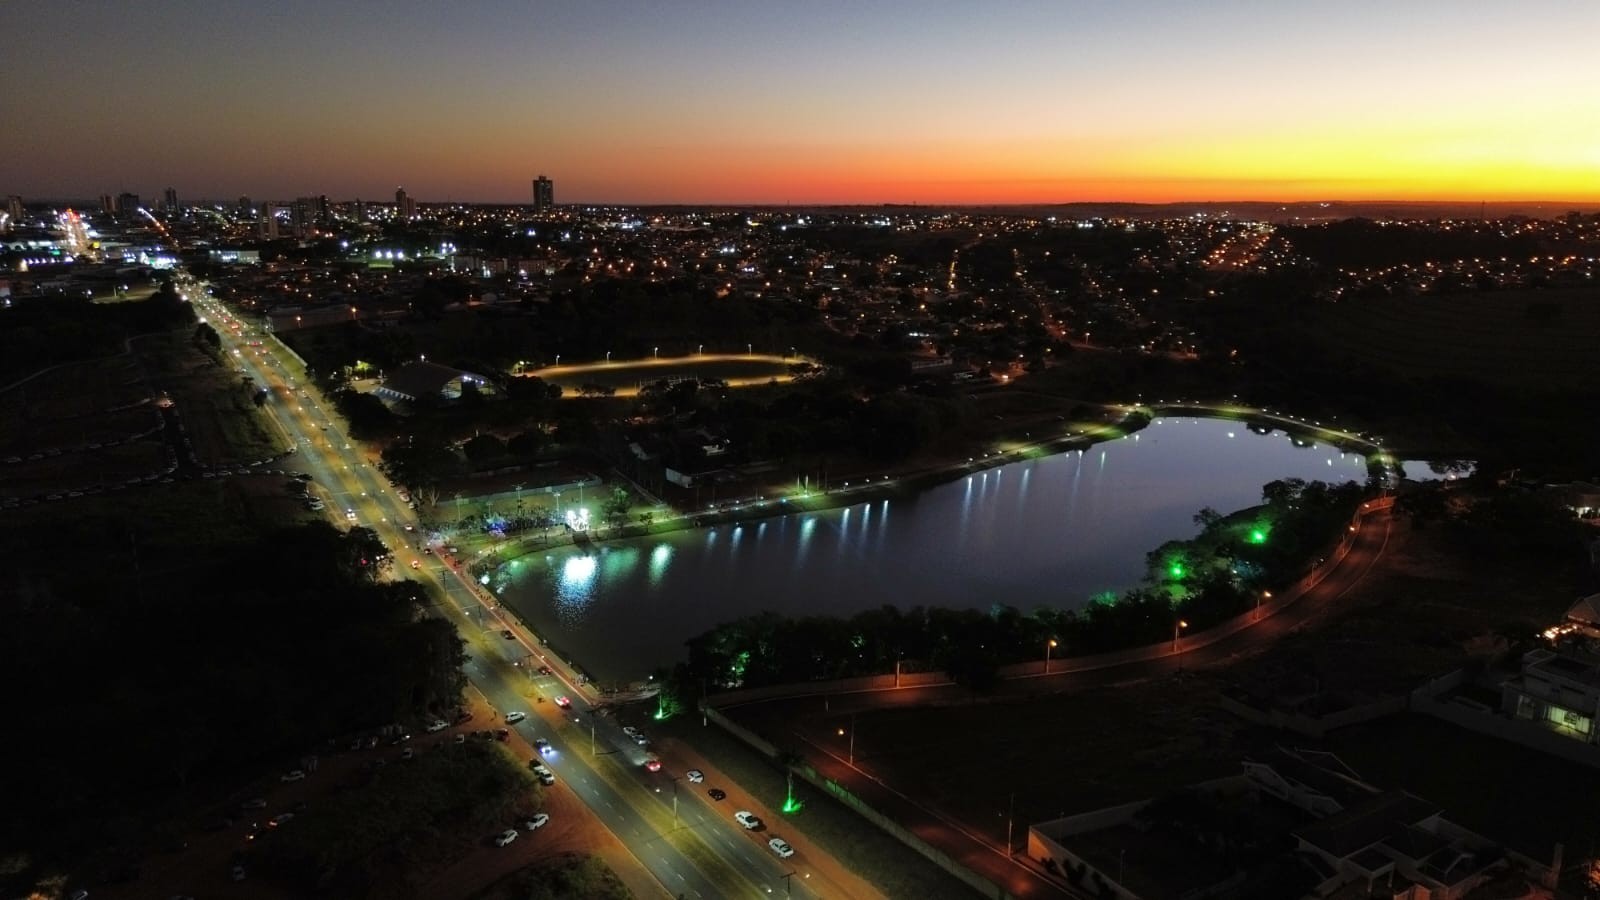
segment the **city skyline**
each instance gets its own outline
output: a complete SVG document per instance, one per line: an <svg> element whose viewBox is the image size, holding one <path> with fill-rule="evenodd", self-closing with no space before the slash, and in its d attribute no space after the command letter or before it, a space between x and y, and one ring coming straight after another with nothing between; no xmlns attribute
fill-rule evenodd
<svg viewBox="0 0 1600 900"><path fill-rule="evenodd" d="M389 197L398 183L424 201L527 203L529 179L546 172L559 181L564 204L937 204L1340 200L1599 201L1597 114L1583 92L1600 74L1583 41L1600 26L1600 8L1574 1L1474 10L1448 3L1321 5L1226 3L1205 8L1155 1L1128 4L1013 4L1000 12L954 3L750 7L703 1L660 9L628 1L545 9L498 2L444 10L425 4L317 6L166 3L132 20L36 3L8 5L4 17L16 51L5 109L13 123L4 193L31 198L85 197L125 191L157 196L170 185L180 197Z"/></svg>

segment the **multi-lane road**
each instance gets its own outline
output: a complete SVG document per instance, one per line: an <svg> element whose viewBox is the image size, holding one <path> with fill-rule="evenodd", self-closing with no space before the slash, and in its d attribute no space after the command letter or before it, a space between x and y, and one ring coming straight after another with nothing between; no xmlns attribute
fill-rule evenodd
<svg viewBox="0 0 1600 900"><path fill-rule="evenodd" d="M347 436L342 423L306 377L302 368L272 339L207 295L204 283L188 283L183 292L222 337L224 350L241 371L272 394L268 407L297 451L283 462L286 468L312 475L314 490L336 522L371 527L394 553L393 570L434 586L441 600L434 612L453 622L466 640L466 676L498 712L524 711L529 717L512 726L531 742L542 737L553 748L546 761L558 775L557 790L572 790L662 885L664 895L675 897L843 897L849 892L828 877L827 866L810 866L800 855L781 861L766 845L771 832L748 832L732 820L733 809L707 799L704 788L668 770L652 773L642 768L643 751L606 717L594 714L587 696L554 659L543 660L537 646L459 571L419 547L414 515L360 445ZM570 697L573 707L563 711L552 700L559 695ZM550 664L553 674L541 676L533 667Z"/></svg>

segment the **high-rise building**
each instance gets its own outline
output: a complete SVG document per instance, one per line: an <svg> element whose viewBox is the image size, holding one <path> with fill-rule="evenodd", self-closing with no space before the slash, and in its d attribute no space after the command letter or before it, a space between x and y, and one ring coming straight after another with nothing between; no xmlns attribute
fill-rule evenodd
<svg viewBox="0 0 1600 900"><path fill-rule="evenodd" d="M141 199L138 194L123 192L117 196L115 209L118 215L124 218L130 218L136 215L142 206Z"/></svg>
<svg viewBox="0 0 1600 900"><path fill-rule="evenodd" d="M402 186L395 191L395 212L398 217L408 220L415 218L416 212L416 202L406 192Z"/></svg>
<svg viewBox="0 0 1600 900"><path fill-rule="evenodd" d="M103 213L107 215L114 215L117 211L116 202L112 195L103 193L100 197L100 204Z"/></svg>
<svg viewBox="0 0 1600 900"><path fill-rule="evenodd" d="M553 181L544 175L540 175L532 182L533 204L535 212L547 210L554 206L554 198Z"/></svg>
<svg viewBox="0 0 1600 900"><path fill-rule="evenodd" d="M248 196L240 196L237 201L236 212L240 217L254 217L254 209L251 200Z"/></svg>
<svg viewBox="0 0 1600 900"><path fill-rule="evenodd" d="M364 224L367 220L367 210L365 202L358 197L354 204L354 217L356 222Z"/></svg>
<svg viewBox="0 0 1600 900"><path fill-rule="evenodd" d="M169 186L165 190L163 196L164 204L165 208L169 213L176 212L178 208L178 201L176 192L174 188Z"/></svg>
<svg viewBox="0 0 1600 900"><path fill-rule="evenodd" d="M268 240L274 240L279 237L277 216L278 208L276 203L267 202L262 205L261 209L260 232L261 237Z"/></svg>
<svg viewBox="0 0 1600 900"><path fill-rule="evenodd" d="M294 206L292 218L295 237L304 238L317 228L325 224L328 216L328 198L324 195L297 198Z"/></svg>
<svg viewBox="0 0 1600 900"><path fill-rule="evenodd" d="M7 204L6 213L11 227L16 227L21 221L23 217L23 203L22 198L18 195L9 195L7 198Z"/></svg>

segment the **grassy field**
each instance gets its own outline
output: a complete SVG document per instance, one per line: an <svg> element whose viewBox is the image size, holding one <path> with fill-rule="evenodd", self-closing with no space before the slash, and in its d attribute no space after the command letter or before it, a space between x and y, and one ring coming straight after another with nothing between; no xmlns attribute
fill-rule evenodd
<svg viewBox="0 0 1600 900"><path fill-rule="evenodd" d="M544 368L530 374L562 387L567 396L576 396L579 387L584 384L598 384L615 388L620 394L636 388L640 384L664 378L694 377L765 383L768 379L788 380L788 367L798 360L772 356L747 356L721 355L653 360L636 360Z"/></svg>
<svg viewBox="0 0 1600 900"><path fill-rule="evenodd" d="M802 832L855 873L868 880L888 897L970 897L973 891L828 796L797 780L796 795L804 804L801 812L783 822L785 827ZM702 728L698 716L687 713L665 722L657 722L645 715L654 708L648 704L623 710L618 719L642 727L658 739L674 739L689 745L773 810L781 807L786 795L786 778L776 766L714 725Z"/></svg>
<svg viewBox="0 0 1600 900"><path fill-rule="evenodd" d="M1600 340L1600 290L1575 289L1567 290L1512 291L1345 302L1314 306L1309 326L1332 350L1349 359L1409 376L1467 378L1512 386L1587 388L1600 381L1600 355L1594 351Z"/></svg>
<svg viewBox="0 0 1600 900"><path fill-rule="evenodd" d="M140 372L137 360L130 356L66 365L0 394L0 456L25 456L54 447L103 442L144 431L155 423L153 408L134 405L151 398L151 391Z"/></svg>
<svg viewBox="0 0 1600 900"><path fill-rule="evenodd" d="M197 348L186 334L174 333L142 340L137 346L148 365L154 385L170 394L182 418L197 459L208 466L252 461L272 457L286 448L286 440L278 434L264 412L256 408L237 373L216 362Z"/></svg>

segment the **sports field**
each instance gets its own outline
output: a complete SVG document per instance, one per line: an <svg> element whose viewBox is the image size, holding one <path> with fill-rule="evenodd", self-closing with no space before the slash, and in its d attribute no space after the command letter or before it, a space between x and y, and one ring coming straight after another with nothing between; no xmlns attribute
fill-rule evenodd
<svg viewBox="0 0 1600 900"><path fill-rule="evenodd" d="M800 357L786 357L769 355L705 354L682 357L604 362L549 367L526 373L562 387L564 397L576 397L582 385L593 384L614 388L616 397L637 394L640 386L661 379L697 378L702 379L721 379L735 386L791 381L790 366L811 361Z"/></svg>

